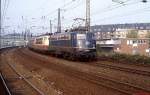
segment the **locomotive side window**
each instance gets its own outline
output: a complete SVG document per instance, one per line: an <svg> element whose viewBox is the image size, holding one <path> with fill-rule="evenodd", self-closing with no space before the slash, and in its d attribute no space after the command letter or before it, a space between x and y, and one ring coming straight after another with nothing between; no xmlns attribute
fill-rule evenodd
<svg viewBox="0 0 150 95"><path fill-rule="evenodd" d="M57 40L57 36L54 35L50 37L50 40L54 40L52 41Z"/></svg>
<svg viewBox="0 0 150 95"><path fill-rule="evenodd" d="M77 34L77 47L80 48L86 48L86 43L85 45L86 39L86 35L84 34Z"/></svg>
<svg viewBox="0 0 150 95"><path fill-rule="evenodd" d="M86 39L86 35L84 34L77 34L77 39L80 40Z"/></svg>
<svg viewBox="0 0 150 95"><path fill-rule="evenodd" d="M70 40L70 35L69 34L65 34L63 35L59 35L58 38L60 40Z"/></svg>

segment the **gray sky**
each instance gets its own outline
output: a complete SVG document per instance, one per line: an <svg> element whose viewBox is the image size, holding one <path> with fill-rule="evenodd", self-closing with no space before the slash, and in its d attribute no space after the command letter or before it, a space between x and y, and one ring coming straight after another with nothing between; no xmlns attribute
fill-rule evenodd
<svg viewBox="0 0 150 95"><path fill-rule="evenodd" d="M32 33L33 32L35 33L48 32L49 30L49 21L51 18L53 25L54 29L55 28L57 24L57 10L60 6L62 10L61 12L62 24L63 28L70 27L74 23L73 19L76 18L80 18L78 17L84 18L85 16L85 0L38 0L2 0L2 11L4 8L6 4L6 7L8 2L8 8L6 8L5 18L3 22L3 26L11 26L7 28L4 30L11 33L14 29L18 32L22 32L26 28L30 29ZM119 0L125 2L124 4L120 4L115 2L112 2L112 0L91 0L91 25L108 24L129 23L149 23L150 21L150 1L146 2L148 3L142 3L141 0ZM32 27L31 26L37 26L35 27L30 28ZM46 16L44 17L42 19L42 16Z"/></svg>

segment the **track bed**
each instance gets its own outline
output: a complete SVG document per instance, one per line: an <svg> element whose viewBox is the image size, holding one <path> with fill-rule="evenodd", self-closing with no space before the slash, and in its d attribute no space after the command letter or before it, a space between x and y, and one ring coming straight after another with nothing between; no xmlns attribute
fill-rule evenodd
<svg viewBox="0 0 150 95"><path fill-rule="evenodd" d="M12 62L13 60L16 65L16 63L20 65L34 76L36 75L38 78L44 82L53 89L59 94L66 95L135 95L138 93L149 93L150 91L149 87L150 85L150 80L149 82L150 77L145 75L135 74L130 72L124 71L119 71L116 69L102 66L94 65L89 65L93 63L91 62L75 62L57 58L46 55L42 55L29 50L25 48L20 48L22 49L18 49L10 50L8 55Z"/></svg>

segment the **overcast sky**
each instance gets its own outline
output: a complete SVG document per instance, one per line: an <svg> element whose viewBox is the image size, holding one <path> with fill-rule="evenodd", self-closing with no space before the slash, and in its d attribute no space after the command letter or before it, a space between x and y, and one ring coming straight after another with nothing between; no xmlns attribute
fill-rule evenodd
<svg viewBox="0 0 150 95"><path fill-rule="evenodd" d="M22 32L26 28L31 30L31 32L38 33L44 32L48 32L49 30L49 21L51 18L53 26L53 31L56 27L57 23L57 8L61 8L62 27L67 28L65 27L69 27L74 23L73 19L76 18L85 18L85 4L86 0L0 0L2 1L2 16L5 12L5 18L3 21L3 27L7 27L5 30L8 32L13 32L11 31L16 30L16 32ZM109 24L130 23L149 23L150 21L150 4L149 0L148 1L147 3L142 3L141 0L118 0L119 2L112 2L117 0L91 0L91 25ZM120 4L119 1L120 2L125 2Z"/></svg>

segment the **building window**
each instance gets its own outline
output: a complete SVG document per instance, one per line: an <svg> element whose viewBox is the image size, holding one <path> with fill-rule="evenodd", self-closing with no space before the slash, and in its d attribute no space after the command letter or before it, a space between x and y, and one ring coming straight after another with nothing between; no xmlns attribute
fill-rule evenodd
<svg viewBox="0 0 150 95"><path fill-rule="evenodd" d="M127 40L127 45L131 44L130 43L130 40Z"/></svg>
<svg viewBox="0 0 150 95"><path fill-rule="evenodd" d="M142 40L138 40L138 44L142 44Z"/></svg>
<svg viewBox="0 0 150 95"><path fill-rule="evenodd" d="M131 40L129 40L129 44L133 44L133 41Z"/></svg>
<svg viewBox="0 0 150 95"><path fill-rule="evenodd" d="M135 40L133 40L133 44L137 43L137 41Z"/></svg>

